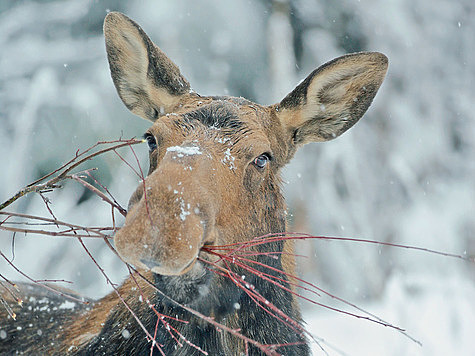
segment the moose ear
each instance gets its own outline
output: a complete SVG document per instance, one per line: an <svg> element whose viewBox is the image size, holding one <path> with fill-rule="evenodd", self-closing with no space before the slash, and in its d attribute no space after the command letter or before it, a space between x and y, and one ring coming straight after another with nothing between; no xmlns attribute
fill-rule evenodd
<svg viewBox="0 0 475 356"><path fill-rule="evenodd" d="M279 118L287 132L291 135L294 144L300 145L310 142L330 140L340 135L354 125L368 109L384 78L388 67L388 61L385 55L375 52L358 53L342 56L323 65L314 71L275 107Z"/></svg>
<svg viewBox="0 0 475 356"><path fill-rule="evenodd" d="M178 67L153 43L140 26L123 14L116 12L110 12L104 20L104 33L109 64L112 78L119 95L127 108L140 117L153 121L161 114L171 112L178 104L184 95L188 94L190 90L190 84L181 74Z"/></svg>

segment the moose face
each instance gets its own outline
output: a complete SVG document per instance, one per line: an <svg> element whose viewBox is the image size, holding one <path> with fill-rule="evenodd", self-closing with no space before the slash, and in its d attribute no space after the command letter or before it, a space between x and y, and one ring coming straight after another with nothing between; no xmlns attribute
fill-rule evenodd
<svg viewBox="0 0 475 356"><path fill-rule="evenodd" d="M132 20L119 13L109 13L104 24L108 57L113 81L124 104L134 113L154 123L144 135L150 149L150 168L148 176L139 186L129 202L129 211L124 225L114 238L116 249L125 261L139 268L152 271L165 284L179 290L183 296L197 290L205 296L211 279L208 271L198 259L213 260L201 249L205 245L221 245L247 241L257 236L285 231L285 204L279 188L279 171L292 157L298 147L308 142L325 141L335 138L354 125L369 107L384 78L387 68L387 58L379 53L360 53L340 57L318 68L278 104L265 107L241 98L227 97L204 97L192 91L189 84L178 69ZM278 263L285 269L291 268L292 262L284 259ZM287 242L276 249L290 249Z"/></svg>
<svg viewBox="0 0 475 356"><path fill-rule="evenodd" d="M204 244L226 244L239 242L269 231L285 231L284 205L278 186L278 170L283 164L283 146L272 133L272 123L268 111L250 102L229 98L223 99L197 97L189 99L189 104L183 106L183 113L166 115L155 122L145 135L150 148L150 172L144 183L138 187L129 204L129 211L125 225L115 237L116 247L126 260L137 266L150 270L161 275L178 275L202 269L196 261Z"/></svg>
<svg viewBox="0 0 475 356"><path fill-rule="evenodd" d="M115 236L116 248L125 260L136 266L150 270L159 276L161 289L168 288L169 295L182 295L179 301L188 302L192 295L194 299L208 294L213 274L197 258L213 260L212 256L201 250L204 245L220 245L244 242L271 231L285 232L285 207L279 188L279 169L286 161L285 143L278 140L269 110L247 101L233 98L201 98L197 96L192 98L176 113L159 118L145 134L150 150L150 170L144 184L140 184L130 201L125 225Z"/></svg>

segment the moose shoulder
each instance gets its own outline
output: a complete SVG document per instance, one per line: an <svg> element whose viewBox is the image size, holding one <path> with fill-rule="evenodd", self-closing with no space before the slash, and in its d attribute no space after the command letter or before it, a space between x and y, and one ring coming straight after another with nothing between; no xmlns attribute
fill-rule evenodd
<svg viewBox="0 0 475 356"><path fill-rule="evenodd" d="M369 107L385 76L388 61L384 55L374 52L349 54L328 62L314 71L277 105L262 106L242 98L201 96L194 92L175 64L155 45L138 25L123 14L112 12L107 15L104 25L107 52L112 78L121 100L133 113L153 123L144 136L150 148L150 166L148 175L132 195L124 225L114 237L115 248L122 259L142 272L160 292L142 279L128 278L118 290L123 300L113 293L87 307L59 308L65 302L58 295L44 295L47 309L37 304L41 297L37 287L21 285L25 302L22 308L16 307L17 321L1 314L0 353L104 355L142 355L150 352L152 343L147 338L142 326L158 341L152 354L179 355L201 354L199 348L211 355L269 354L306 355L310 352L304 334L269 312L236 285L233 279L212 266L222 266L241 276L282 313L298 323L302 323L298 303L290 288L283 289L235 265L225 265L205 247L239 244L270 233L286 232L286 207L280 188L280 171L302 144L330 140L340 135L356 123ZM271 266L266 271L286 282L293 273L294 264L292 240L277 240L271 243L255 246L256 252L278 252L271 256L265 253L250 255L257 269L262 265ZM214 326L182 306L206 315L262 345L278 345L264 350ZM187 340L174 339L169 332L171 326ZM166 324L156 321L162 316L171 316ZM151 304L139 297L139 289Z"/></svg>

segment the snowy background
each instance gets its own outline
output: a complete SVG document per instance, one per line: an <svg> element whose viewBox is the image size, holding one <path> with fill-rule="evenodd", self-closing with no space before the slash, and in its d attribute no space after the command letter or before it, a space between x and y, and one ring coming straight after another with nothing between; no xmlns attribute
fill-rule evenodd
<svg viewBox="0 0 475 356"><path fill-rule="evenodd" d="M141 136L149 123L133 116L121 103L109 76L101 25L108 9L122 11L138 22L153 39L179 66L196 91L204 95L223 94L242 96L263 104L276 103L315 67L341 54L373 49L385 53L390 59L389 73L369 112L353 129L333 142L305 146L285 170L286 194L292 214L292 230L320 235L353 237L419 246L458 254L475 255L475 61L475 6L473 0L379 0L203 1L0 1L0 201L4 201L22 187L71 158L77 149L85 149L98 141ZM392 329L309 305L303 305L308 327L331 355L475 355L475 265L461 260L414 251L348 242L313 241L299 244L300 251L310 257L299 261L303 277L406 330L410 336L422 342L422 347ZM75 282L72 288L92 297L101 297L109 288L77 241L16 234L14 263L33 278L64 278ZM110 222L110 209L77 184L68 183L64 189L49 195L58 219L85 225L104 225ZM88 167L99 167L98 176L125 207L138 179L121 161L111 154L93 162ZM108 252L103 243L87 242L113 281L120 282L126 273L118 260ZM48 216L40 196L26 196L7 210ZM12 234L0 232L0 250L12 258ZM16 280L21 278L4 261L0 261L0 273ZM136 146L145 166L147 148ZM323 302L345 308L324 298ZM315 355L324 354L314 345Z"/></svg>

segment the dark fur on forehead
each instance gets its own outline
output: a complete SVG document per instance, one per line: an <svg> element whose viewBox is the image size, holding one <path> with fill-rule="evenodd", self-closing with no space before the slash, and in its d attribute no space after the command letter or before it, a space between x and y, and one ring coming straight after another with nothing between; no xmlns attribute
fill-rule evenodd
<svg viewBox="0 0 475 356"><path fill-rule="evenodd" d="M222 128L229 129L233 131L238 131L244 128L245 124L238 118L235 105L228 102L219 100L190 112L183 115L183 118L190 123L193 120L197 120L207 127Z"/></svg>

